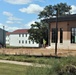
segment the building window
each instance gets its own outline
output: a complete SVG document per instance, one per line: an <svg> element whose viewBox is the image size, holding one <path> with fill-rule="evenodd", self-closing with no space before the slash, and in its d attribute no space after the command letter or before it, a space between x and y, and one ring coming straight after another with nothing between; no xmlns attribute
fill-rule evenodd
<svg viewBox="0 0 76 75"><path fill-rule="evenodd" d="M71 43L76 43L76 28L71 28Z"/></svg>
<svg viewBox="0 0 76 75"><path fill-rule="evenodd" d="M21 37L21 34L19 34L19 37Z"/></svg>
<svg viewBox="0 0 76 75"><path fill-rule="evenodd" d="M52 28L52 43L55 43L56 40L55 36L56 38L56 28Z"/></svg>
<svg viewBox="0 0 76 75"><path fill-rule="evenodd" d="M29 39L29 43L30 45L30 41Z"/></svg>
<svg viewBox="0 0 76 75"><path fill-rule="evenodd" d="M63 30L64 29L60 28L60 43L63 43Z"/></svg>
<svg viewBox="0 0 76 75"><path fill-rule="evenodd" d="M20 44L20 39L19 42Z"/></svg>
<svg viewBox="0 0 76 75"><path fill-rule="evenodd" d="M26 36L27 38L27 33Z"/></svg>
<svg viewBox="0 0 76 75"><path fill-rule="evenodd" d="M22 37L24 37L24 34L22 34Z"/></svg>
<svg viewBox="0 0 76 75"><path fill-rule="evenodd" d="M27 40L25 42L27 45Z"/></svg>
<svg viewBox="0 0 76 75"><path fill-rule="evenodd" d="M22 45L24 42L24 40L22 40Z"/></svg>
<svg viewBox="0 0 76 75"><path fill-rule="evenodd" d="M34 45L34 40L32 42Z"/></svg>

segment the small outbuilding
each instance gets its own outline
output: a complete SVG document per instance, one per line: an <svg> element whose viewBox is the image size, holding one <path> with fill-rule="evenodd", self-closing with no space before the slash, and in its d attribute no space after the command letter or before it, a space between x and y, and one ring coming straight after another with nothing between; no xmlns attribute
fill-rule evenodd
<svg viewBox="0 0 76 75"><path fill-rule="evenodd" d="M6 31L0 28L0 47L5 47L5 41L6 35Z"/></svg>

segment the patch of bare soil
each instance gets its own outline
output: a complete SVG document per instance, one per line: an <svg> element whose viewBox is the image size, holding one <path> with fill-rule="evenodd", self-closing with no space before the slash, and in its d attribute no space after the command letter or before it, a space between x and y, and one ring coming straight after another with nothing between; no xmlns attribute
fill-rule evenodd
<svg viewBox="0 0 76 75"><path fill-rule="evenodd" d="M0 54L16 54L17 55L22 54L31 55L44 56L54 56L55 54L55 50L51 49L41 48L14 48L16 49L10 48L1 48L0 50ZM76 50L64 50L62 49L61 51L61 49L57 51L57 55L59 56L63 56L74 55L75 57L76 53Z"/></svg>

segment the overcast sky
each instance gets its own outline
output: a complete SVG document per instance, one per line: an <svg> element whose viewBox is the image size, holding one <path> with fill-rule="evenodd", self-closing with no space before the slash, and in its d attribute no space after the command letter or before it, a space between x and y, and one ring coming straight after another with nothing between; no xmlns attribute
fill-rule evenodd
<svg viewBox="0 0 76 75"><path fill-rule="evenodd" d="M43 8L47 5L52 5L62 2L64 3L65 2L69 5L71 5L72 9L71 11L73 15L74 14L76 13L76 0L0 0L0 28L4 28L2 27L5 26L5 30L9 31L13 31L17 29L24 28L22 29L26 28L24 29L30 28L30 25L36 21L38 21L37 17L38 19L38 13L43 10Z"/></svg>

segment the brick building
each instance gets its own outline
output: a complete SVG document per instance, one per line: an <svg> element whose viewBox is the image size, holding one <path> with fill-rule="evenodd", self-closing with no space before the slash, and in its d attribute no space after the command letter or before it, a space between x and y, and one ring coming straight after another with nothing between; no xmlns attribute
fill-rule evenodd
<svg viewBox="0 0 76 75"><path fill-rule="evenodd" d="M58 18L58 49L76 49L76 14L72 15L70 15L59 17ZM49 39L51 47L52 48L54 49L55 48L55 44L56 32L55 34L56 30L56 18L57 17L48 19L49 25Z"/></svg>

